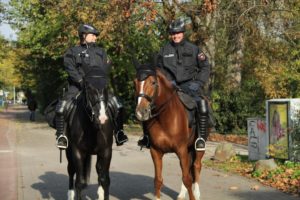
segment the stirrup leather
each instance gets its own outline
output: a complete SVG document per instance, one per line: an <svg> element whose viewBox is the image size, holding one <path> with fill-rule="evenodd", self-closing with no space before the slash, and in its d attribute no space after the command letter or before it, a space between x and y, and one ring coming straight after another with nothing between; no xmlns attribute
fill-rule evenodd
<svg viewBox="0 0 300 200"><path fill-rule="evenodd" d="M205 151L206 142L205 141L203 138L197 138L197 140L195 142L195 150L198 151ZM204 144L204 147L198 148L197 145L198 142L200 142Z"/></svg>
<svg viewBox="0 0 300 200"><path fill-rule="evenodd" d="M68 147L68 139L65 135L61 135L57 138L56 143L57 141L56 146L60 149L67 149ZM66 145L65 146L63 145L59 145L58 142L61 138L62 139L66 141Z"/></svg>

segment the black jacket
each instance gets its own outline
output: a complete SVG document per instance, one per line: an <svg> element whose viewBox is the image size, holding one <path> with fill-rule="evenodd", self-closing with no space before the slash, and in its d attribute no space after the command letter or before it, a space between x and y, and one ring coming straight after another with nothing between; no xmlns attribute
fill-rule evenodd
<svg viewBox="0 0 300 200"><path fill-rule="evenodd" d="M108 75L110 71L110 65L108 61L106 52L101 48L93 44L85 45L87 44L83 44L78 46L72 47L65 52L64 59L64 65L67 72L69 76L68 79L70 84L75 85L80 85L83 79L87 80L96 86L102 85L100 86L103 87L107 84L108 80Z"/></svg>
<svg viewBox="0 0 300 200"><path fill-rule="evenodd" d="M169 78L176 81L176 83L180 85L182 83L191 81L195 81L199 82L200 86L202 87L208 82L210 74L210 65L206 56L197 46L185 40L184 39L181 43L177 44L170 42L165 45L160 51L158 55L157 61L157 65L169 74Z"/></svg>

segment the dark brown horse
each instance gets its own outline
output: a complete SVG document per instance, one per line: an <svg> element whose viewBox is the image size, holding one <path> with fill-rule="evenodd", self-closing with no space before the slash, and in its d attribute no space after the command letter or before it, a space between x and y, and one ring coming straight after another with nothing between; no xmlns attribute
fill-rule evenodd
<svg viewBox="0 0 300 200"><path fill-rule="evenodd" d="M69 139L69 146L66 150L66 154L68 161L69 187L68 196L68 200L82 200L81 196L82 190L86 188L89 182L91 166L92 155L97 155L96 168L98 176L98 188L97 192L99 200L109 200L110 175L109 170L112 156L113 126L108 114L108 110L107 106L108 96L107 89L98 90L87 82L78 98L77 108L74 112L73 120L69 124L67 130L67 135ZM75 184L74 181L74 175L75 177Z"/></svg>
<svg viewBox="0 0 300 200"><path fill-rule="evenodd" d="M172 84L159 69L152 69L146 66L141 67L137 67L137 75L135 81L135 87L137 99L136 113L136 117L146 125L150 135L150 139L151 143L150 150L155 169L155 178L154 183L156 200L160 199L160 191L163 183L162 170L162 158L165 153L176 153L179 159L182 172L182 184L178 199L184 199L187 192L190 200L200 200L199 180L201 168L201 161L204 154L204 151L195 152L194 145L197 136L189 126L188 117L184 106L181 102L177 94L176 89ZM194 185L194 190L191 189Z"/></svg>

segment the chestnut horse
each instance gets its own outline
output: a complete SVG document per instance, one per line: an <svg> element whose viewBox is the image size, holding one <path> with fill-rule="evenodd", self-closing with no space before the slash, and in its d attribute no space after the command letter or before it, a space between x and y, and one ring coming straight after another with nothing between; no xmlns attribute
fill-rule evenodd
<svg viewBox="0 0 300 200"><path fill-rule="evenodd" d="M199 182L201 167L202 166L201 161L205 151L195 151L194 145L197 135L189 126L188 117L184 107L177 94L177 89L172 84L164 75L160 69L154 69L144 65L137 67L137 74L135 80L135 87L137 99L136 112L136 116L138 120L143 122L149 132L151 144L150 151L155 169L155 176L154 180L155 194L157 200L160 200L160 191L163 183L162 170L162 158L165 153L175 153L179 159L182 172L182 184L178 199L184 199L187 192L190 200L200 200L200 191L198 183ZM191 189L194 185L194 190Z"/></svg>

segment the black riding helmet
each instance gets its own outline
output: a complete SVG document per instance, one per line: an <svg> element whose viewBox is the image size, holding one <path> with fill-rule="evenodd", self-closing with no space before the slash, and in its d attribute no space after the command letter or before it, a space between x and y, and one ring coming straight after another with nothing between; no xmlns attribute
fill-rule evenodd
<svg viewBox="0 0 300 200"><path fill-rule="evenodd" d="M177 20L172 21L170 25L169 26L169 33L171 34L176 33L185 32L185 26L184 21L180 19L175 19Z"/></svg>
<svg viewBox="0 0 300 200"><path fill-rule="evenodd" d="M87 33L93 34L97 36L99 35L99 31L93 26L88 24L81 24L78 29L78 32L79 38L83 38L83 34L89 34Z"/></svg>

